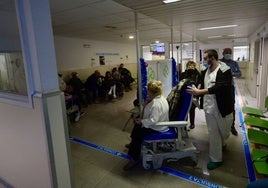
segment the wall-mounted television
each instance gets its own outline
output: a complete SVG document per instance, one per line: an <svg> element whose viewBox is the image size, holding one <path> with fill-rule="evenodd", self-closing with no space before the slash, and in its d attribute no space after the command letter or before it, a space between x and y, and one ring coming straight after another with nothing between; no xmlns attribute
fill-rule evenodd
<svg viewBox="0 0 268 188"><path fill-rule="evenodd" d="M152 55L164 55L165 53L165 47L164 43L156 43L154 44L150 44L150 52L152 52Z"/></svg>

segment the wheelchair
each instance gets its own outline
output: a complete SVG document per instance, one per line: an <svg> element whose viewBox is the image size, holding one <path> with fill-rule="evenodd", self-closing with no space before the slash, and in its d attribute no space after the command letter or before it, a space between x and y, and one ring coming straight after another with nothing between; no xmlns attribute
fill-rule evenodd
<svg viewBox="0 0 268 188"><path fill-rule="evenodd" d="M191 157L194 162L197 163L196 148L189 139L188 134L186 127L188 123L187 120L187 116L192 103L192 95L186 92L187 84L183 85L180 91L180 98L181 102L180 106L180 110L177 117L177 121L162 122L156 123L160 125L165 125L169 127L169 131L159 133L155 133L147 136L143 139L142 150L141 148L142 161L142 165L144 169L157 169L161 167L164 160L173 161L177 161L180 159L187 157Z"/></svg>

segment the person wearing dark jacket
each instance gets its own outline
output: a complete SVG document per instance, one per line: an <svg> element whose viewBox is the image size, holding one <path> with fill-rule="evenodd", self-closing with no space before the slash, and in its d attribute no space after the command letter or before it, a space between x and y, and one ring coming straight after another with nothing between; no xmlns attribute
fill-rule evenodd
<svg viewBox="0 0 268 188"><path fill-rule="evenodd" d="M223 51L223 58L219 60L227 64L231 69L233 77L237 78L242 76L238 63L236 61L232 60L232 49L230 48L225 48Z"/></svg>
<svg viewBox="0 0 268 188"><path fill-rule="evenodd" d="M199 71L196 68L196 63L193 61L188 61L186 65L186 69L184 72L183 71L179 77L181 79L179 80L188 79L196 86L194 87L200 88L200 81L201 76ZM190 122L190 129L194 129L195 127L195 110L198 104L198 97L195 96L193 99L193 103L192 104L189 112Z"/></svg>
<svg viewBox="0 0 268 188"><path fill-rule="evenodd" d="M118 69L121 77L121 81L123 84L126 92L131 91L129 90L133 90L132 89L130 85L132 83L135 81L133 77L132 76L131 72L126 68L123 66L125 65L121 63Z"/></svg>
<svg viewBox="0 0 268 188"><path fill-rule="evenodd" d="M80 101L80 103L86 107L87 107L87 102L85 92L85 88L83 83L79 77L78 78L78 73L76 72L72 72L72 76L68 83L72 88L72 93L73 95L77 95Z"/></svg>
<svg viewBox="0 0 268 188"><path fill-rule="evenodd" d="M103 80L100 78L102 77L99 70L95 70L87 79L85 83L85 87L87 92L88 98L89 103L93 103L97 102L97 99L100 94L100 88L102 84L103 83L99 80Z"/></svg>
<svg viewBox="0 0 268 188"><path fill-rule="evenodd" d="M237 78L242 76L240 75L242 75L238 64L236 61L232 60L232 49L230 48L225 48L223 51L223 58L219 60L227 64L231 69L233 77ZM235 111L234 109L233 116L234 116L233 123L231 129L232 134L236 136L238 135L238 133L235 127ZM235 90L235 85L233 89Z"/></svg>
<svg viewBox="0 0 268 188"><path fill-rule="evenodd" d="M194 87L187 89L187 92L196 95L202 95L201 100L201 106L204 110L208 129L209 141L209 154L210 162L208 162L207 167L210 171L211 170L215 169L222 165L223 160L222 157L222 152L226 147L225 140L229 137L233 119L234 103L233 77L230 67L225 64L225 63L218 61L218 54L216 50L206 50L204 54L204 66L207 67L201 74L201 90Z"/></svg>

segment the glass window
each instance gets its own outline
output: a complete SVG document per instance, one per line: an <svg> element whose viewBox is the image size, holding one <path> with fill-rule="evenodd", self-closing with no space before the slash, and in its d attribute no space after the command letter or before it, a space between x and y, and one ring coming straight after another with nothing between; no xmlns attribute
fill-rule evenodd
<svg viewBox="0 0 268 188"><path fill-rule="evenodd" d="M174 59L175 59L177 63L182 63L182 71L184 71L186 67L185 67L187 62L190 60L192 61L196 61L196 42L184 42L182 43L174 43L173 46L173 53ZM170 51L170 57L172 57L172 51ZM171 46L170 44L170 49L172 49Z"/></svg>
<svg viewBox="0 0 268 188"><path fill-rule="evenodd" d="M27 95L27 89L25 73L23 61L22 54L21 52L10 52L8 53L0 53L0 88L2 92L9 92L17 94L26 95Z"/></svg>
<svg viewBox="0 0 268 188"><path fill-rule="evenodd" d="M235 46L233 49L233 59L236 61L248 61L249 59L249 46Z"/></svg>
<svg viewBox="0 0 268 188"><path fill-rule="evenodd" d="M17 13L16 11L15 0L9 0L1 3L0 16L0 70L0 102L9 102L29 104L30 96L27 87L27 76L25 72L25 65L24 58L21 41L20 30Z"/></svg>

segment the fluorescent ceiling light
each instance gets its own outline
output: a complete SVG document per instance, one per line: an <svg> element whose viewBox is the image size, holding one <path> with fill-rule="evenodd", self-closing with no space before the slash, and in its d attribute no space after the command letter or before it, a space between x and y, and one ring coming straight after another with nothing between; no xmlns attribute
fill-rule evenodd
<svg viewBox="0 0 268 188"><path fill-rule="evenodd" d="M168 3L172 3L180 1L181 0L163 0L163 3L168 4Z"/></svg>
<svg viewBox="0 0 268 188"><path fill-rule="evenodd" d="M210 36L207 38L221 38L223 36Z"/></svg>
<svg viewBox="0 0 268 188"><path fill-rule="evenodd" d="M134 39L134 36L129 36L129 39Z"/></svg>
<svg viewBox="0 0 268 188"><path fill-rule="evenodd" d="M158 39L156 42L155 40L155 43L159 43Z"/></svg>
<svg viewBox="0 0 268 188"><path fill-rule="evenodd" d="M239 25L225 25L223 26L217 26L213 27L201 28L198 30L206 30L217 29L226 28L235 27Z"/></svg>

